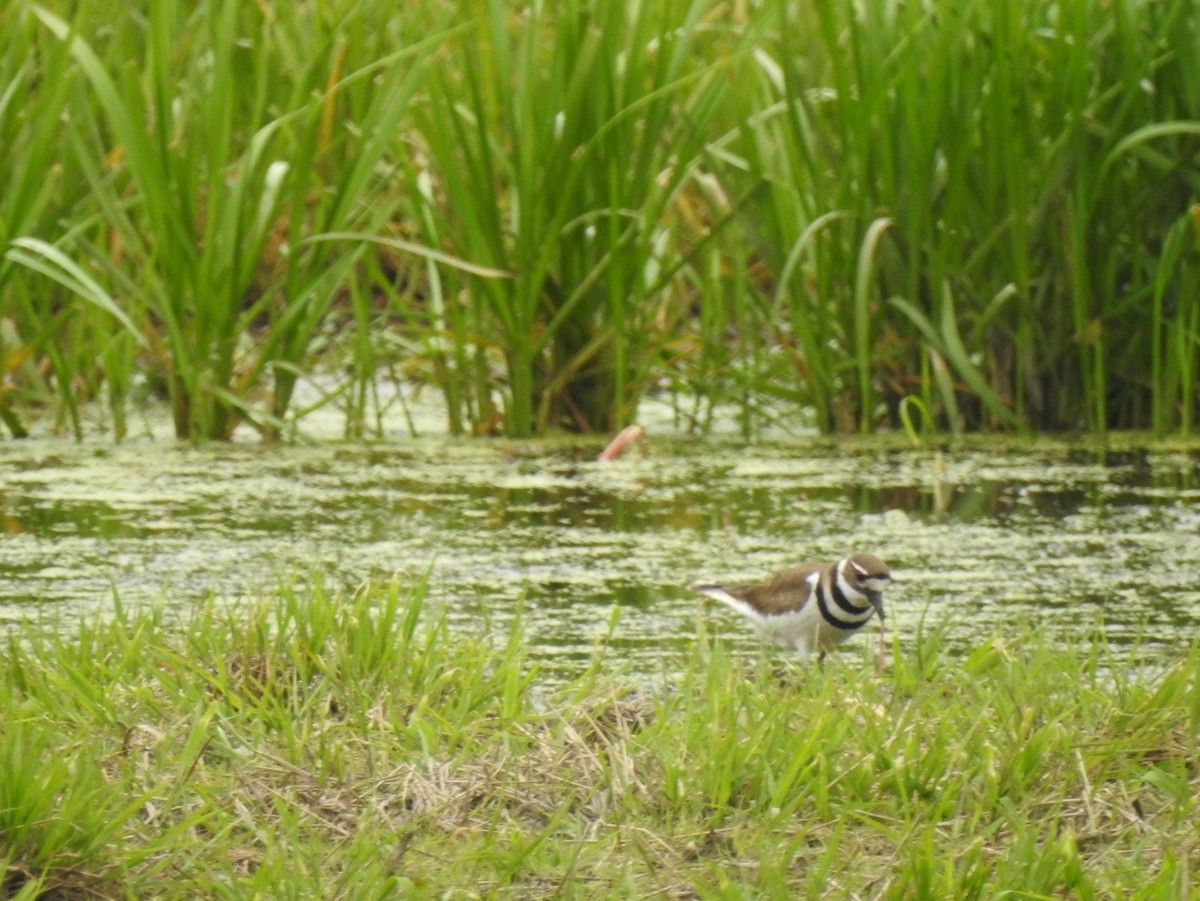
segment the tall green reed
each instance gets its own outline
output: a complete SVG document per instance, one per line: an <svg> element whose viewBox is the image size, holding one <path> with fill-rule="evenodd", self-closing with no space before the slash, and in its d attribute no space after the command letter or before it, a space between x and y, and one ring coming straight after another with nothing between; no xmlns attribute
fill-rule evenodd
<svg viewBox="0 0 1200 901"><path fill-rule="evenodd" d="M56 403L60 422L81 434L85 400L103 396L115 433L126 430L128 398L148 389L168 396L181 437L226 437L243 421L271 437L294 424L293 391L320 353L350 357L318 403L343 403L358 435L382 369L445 392L451 432L608 429L635 417L639 399L659 387L703 397L687 415L703 427L720 399L734 404L751 432L766 399L781 400L824 432L865 430L921 417L920 429L1152 426L1157 432L1192 429L1197 401L1196 215L1199 27L1187 1L1056 4L1047 0L865 5L848 1L727 7L704 0L679 6L425 1L399 10L355 1L342 7L156 3L142 19L108 0L85 0L66 13L15 3L0 10L0 172L9 188L0 198L0 418L14 435L25 432L22 404Z"/></svg>
<svg viewBox="0 0 1200 901"><path fill-rule="evenodd" d="M399 197L386 175L398 121L416 84L417 58L425 45L409 35L370 31L369 11L357 9L363 45L352 45L343 24L325 21L314 8L290 7L271 14L232 1L192 6L166 2L154 4L143 21L126 10L115 12L103 42L86 37L85 21L69 22L38 6L32 9L41 23L66 45L93 97L73 109L65 139L99 209L62 237L63 252L85 257L109 282L105 295L128 311L131 333L148 348L149 374L169 396L177 435L193 439L226 437L244 420L271 436L282 427L301 364L362 245L304 242L312 234L358 228L375 233L389 222ZM71 289L78 287L57 253L40 252L40 270ZM27 246L11 258L30 265L40 246Z"/></svg>
<svg viewBox="0 0 1200 901"><path fill-rule="evenodd" d="M797 365L823 428L897 421L900 401L912 395L944 425L1064 427L1149 424L1150 396L1160 396L1159 421L1183 421L1160 405L1180 409L1179 374L1195 364L1195 334L1168 360L1160 353L1154 388L1148 392L1148 314L1160 264L1185 271L1182 244L1163 258L1158 251L1195 193L1194 131L1178 120L1200 115L1193 79L1187 74L1196 49L1178 44L1188 4L1119 3L1115 20L1101 4L1010 3L876 5L802 4L779 11L773 38L757 50L756 100L743 100L744 140L730 147L774 187L757 220L770 239L763 254L777 274L776 316L784 323L784 340L803 354ZM884 216L891 224L885 235L877 233Z"/></svg>
<svg viewBox="0 0 1200 901"><path fill-rule="evenodd" d="M22 235L44 233L61 217L73 216L85 191L78 168L60 157L62 118L73 94L73 83L68 74L70 62L66 48L45 40L39 25L16 3L0 8L0 151L0 181L6 186L0 193L0 248L7 249L12 240ZM18 264L8 256L0 256L0 417L11 434L19 438L27 433L22 411L36 404L56 404L55 380L68 401L73 395L69 388L72 369L63 358L63 344L57 339L71 328L69 308L61 292L36 290L23 279ZM78 410L68 405L59 408L79 431Z"/></svg>
<svg viewBox="0 0 1200 901"><path fill-rule="evenodd" d="M511 279L462 281L453 276L441 280L438 328L453 315L466 329L454 332L455 350L444 359L473 367L473 374L455 385L474 394L475 426L486 428L491 394L497 385L490 367L499 358L504 382L504 429L521 436L556 425L585 430L610 428L632 417L656 360L681 315L666 290L688 248L671 229L671 206L692 182L704 141L704 127L723 91L725 54L710 50L725 39L719 28L710 36L701 28L713 5L705 0L677 6L612 4L574 0L551 9L538 3L517 9L496 0L475 5L479 17L430 71L428 98L416 111L419 130L429 149L428 184L417 199L425 241L447 245L460 256L511 274ZM469 310L446 314L465 288Z"/></svg>

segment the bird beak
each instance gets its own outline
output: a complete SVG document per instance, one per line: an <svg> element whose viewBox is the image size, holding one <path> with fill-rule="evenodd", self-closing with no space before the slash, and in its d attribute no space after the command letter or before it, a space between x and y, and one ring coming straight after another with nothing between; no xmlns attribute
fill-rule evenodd
<svg viewBox="0 0 1200 901"><path fill-rule="evenodd" d="M878 614L881 623L885 622L885 614L883 602L883 597L881 592L867 590L866 595L869 602L874 608Z"/></svg>

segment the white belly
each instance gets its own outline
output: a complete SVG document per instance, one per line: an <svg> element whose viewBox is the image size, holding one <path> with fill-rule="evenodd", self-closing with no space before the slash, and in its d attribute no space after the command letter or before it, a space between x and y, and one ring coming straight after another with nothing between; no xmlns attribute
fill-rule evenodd
<svg viewBox="0 0 1200 901"><path fill-rule="evenodd" d="M718 589L708 589L703 592L713 598L721 601L750 620L760 638L782 647L792 649L803 659L825 651L847 640L857 630L839 629L829 624L821 615L814 597L797 612L769 615L764 615L746 603Z"/></svg>

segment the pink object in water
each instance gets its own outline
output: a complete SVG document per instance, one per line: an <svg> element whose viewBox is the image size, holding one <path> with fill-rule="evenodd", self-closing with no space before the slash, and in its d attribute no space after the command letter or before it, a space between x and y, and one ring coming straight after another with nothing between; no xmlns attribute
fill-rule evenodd
<svg viewBox="0 0 1200 901"><path fill-rule="evenodd" d="M626 427L614 438L599 456L598 460L605 461L614 460L622 454L626 449L630 445L645 433L645 429L639 425L634 424Z"/></svg>

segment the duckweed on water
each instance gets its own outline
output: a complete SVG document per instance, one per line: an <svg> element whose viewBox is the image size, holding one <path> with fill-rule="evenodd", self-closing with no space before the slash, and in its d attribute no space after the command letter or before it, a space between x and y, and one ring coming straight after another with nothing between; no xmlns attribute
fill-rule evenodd
<svg viewBox="0 0 1200 901"><path fill-rule="evenodd" d="M227 609L211 602L174 626L154 611L128 612L80 624L72 635L28 630L10 637L0 668L0 897L301 898L773 897L984 898L1019 889L1023 896L1183 898L1200 848L1194 817L1200 782L1200 647L1149 677L1113 668L1101 640L1052 647L1037 639L985 640L968 656L945 655L939 633L894 644L883 673L841 656L822 669L798 669L696 635L679 675L657 689L612 670L604 657L570 682L547 684L529 656L523 624L453 632L424 585L376 584L345 597L321 586L284 583L260 604Z"/></svg>
<svg viewBox="0 0 1200 901"><path fill-rule="evenodd" d="M1056 440L961 442L938 451L886 440L703 442L653 436L613 464L596 463L602 441L468 442L427 439L372 446L191 448L151 441L118 447L38 441L0 445L0 623L47 619L60 624L111 606L114 589L126 603L156 603L165 590L169 609L184 617L207 596L253 599L294 573L315 569L335 589L348 592L365 578L414 578L426 571L454 629L469 635L485 616L505 627L522 600L531 657L570 680L586 667L616 604L624 613L610 641L646 678L687 661L698 617L722 625L743 654L757 654L756 639L734 613L707 606L684 588L696 579L754 579L804 560L837 559L854 550L869 550L887 561L896 575L888 610L901 637L915 635L923 618L937 621L958 651L968 653L989 635L1016 635L1033 623L1071 644L1100 628L1118 656L1175 660L1200 633L1200 596L1189 561L1200 557L1200 457L1195 446L1129 446ZM843 657L861 652L861 642L851 642Z"/></svg>

